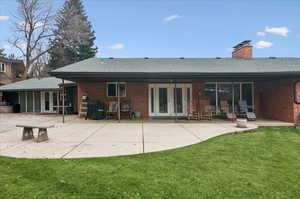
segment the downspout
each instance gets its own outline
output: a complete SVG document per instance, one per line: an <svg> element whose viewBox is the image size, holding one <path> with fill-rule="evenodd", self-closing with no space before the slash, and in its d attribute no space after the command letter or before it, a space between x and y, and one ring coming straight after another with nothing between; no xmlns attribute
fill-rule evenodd
<svg viewBox="0 0 300 199"><path fill-rule="evenodd" d="M117 85L117 91L118 105L118 109L117 107L118 113L118 121L120 124L120 118L121 120L120 115L120 84L118 80Z"/></svg>
<svg viewBox="0 0 300 199"><path fill-rule="evenodd" d="M174 104L175 111L174 109L175 115L175 122L177 122L177 89L176 80L175 82L174 96L174 100L175 106Z"/></svg>
<svg viewBox="0 0 300 199"><path fill-rule="evenodd" d="M62 116L63 114L62 119L62 123L65 123L65 90L64 83L64 79L62 79L62 87L63 85L62 92Z"/></svg>
<svg viewBox="0 0 300 199"><path fill-rule="evenodd" d="M234 100L235 92L234 88L234 84L233 81L231 85L232 89L231 87L232 91L232 113L235 113L235 100L234 102L235 98Z"/></svg>

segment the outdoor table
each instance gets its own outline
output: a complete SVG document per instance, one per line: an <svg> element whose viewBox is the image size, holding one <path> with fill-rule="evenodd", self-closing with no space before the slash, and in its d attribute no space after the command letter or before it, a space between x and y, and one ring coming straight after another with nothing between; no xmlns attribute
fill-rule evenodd
<svg viewBox="0 0 300 199"><path fill-rule="evenodd" d="M38 142L42 142L48 140L49 138L48 139L47 129L50 128L54 127L54 125L21 125L16 125L16 127L20 127L24 129L23 130L22 140L25 140L34 139L33 130L34 128L38 128L38 136L36 141Z"/></svg>

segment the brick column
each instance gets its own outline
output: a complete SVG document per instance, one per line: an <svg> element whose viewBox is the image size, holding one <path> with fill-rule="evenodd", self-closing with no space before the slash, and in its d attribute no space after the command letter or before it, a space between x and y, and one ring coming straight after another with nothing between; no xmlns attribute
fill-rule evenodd
<svg viewBox="0 0 300 199"><path fill-rule="evenodd" d="M193 106L194 110L196 108L195 112L196 111L200 111L201 106L200 108L199 105L200 107L199 101L204 94L203 95L204 83L205 82L199 81L195 82L193 82L192 85L192 94Z"/></svg>

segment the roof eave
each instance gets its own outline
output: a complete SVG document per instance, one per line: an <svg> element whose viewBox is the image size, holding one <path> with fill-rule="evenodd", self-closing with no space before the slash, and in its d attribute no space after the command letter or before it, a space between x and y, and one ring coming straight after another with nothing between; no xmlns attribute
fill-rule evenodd
<svg viewBox="0 0 300 199"><path fill-rule="evenodd" d="M0 92L12 92L27 91L46 91L55 90L59 90L62 88L40 88L38 89L0 89Z"/></svg>
<svg viewBox="0 0 300 199"><path fill-rule="evenodd" d="M293 71L271 72L244 72L240 73L224 72L217 73L209 72L205 73L189 72L54 72L55 71L51 72L51 76L52 75L59 78L70 77L97 77L97 76L101 77L124 76L129 76L127 77L140 75L141 76L154 76L152 75L159 76L208 76L217 76L215 77L224 76L276 76L285 76L289 75L292 76L296 76L300 75L300 71Z"/></svg>

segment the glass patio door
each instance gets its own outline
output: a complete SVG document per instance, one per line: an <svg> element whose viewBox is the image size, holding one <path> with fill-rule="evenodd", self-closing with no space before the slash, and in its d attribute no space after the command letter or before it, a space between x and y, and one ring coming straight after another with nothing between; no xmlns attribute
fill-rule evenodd
<svg viewBox="0 0 300 199"><path fill-rule="evenodd" d="M169 116L170 114L170 90L168 86L164 87L162 86L157 88L156 87L157 99L157 105L158 115L161 116Z"/></svg>
<svg viewBox="0 0 300 199"><path fill-rule="evenodd" d="M44 112L51 112L50 107L50 102L51 104L50 98L51 100L50 96L50 92L44 92Z"/></svg>
<svg viewBox="0 0 300 199"><path fill-rule="evenodd" d="M41 111L45 113L54 113L58 112L58 98L59 96L57 91L43 91L45 92L41 92Z"/></svg>
<svg viewBox="0 0 300 199"><path fill-rule="evenodd" d="M189 104L191 100L191 84L177 84L179 85L171 84L151 84L149 87L149 115L152 116L186 116L188 111Z"/></svg>
<svg viewBox="0 0 300 199"><path fill-rule="evenodd" d="M169 110L168 105L168 88L158 88L159 94L158 100L159 106L159 113L164 114L168 114Z"/></svg>
<svg viewBox="0 0 300 199"><path fill-rule="evenodd" d="M184 103L183 103L185 99L184 100L183 92L183 88L173 88L173 92L174 104L173 102L174 106L174 114L181 114L185 111L183 111L184 107L183 108Z"/></svg>

